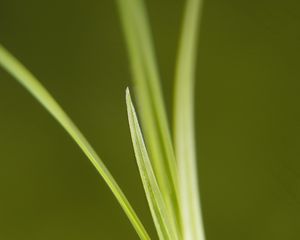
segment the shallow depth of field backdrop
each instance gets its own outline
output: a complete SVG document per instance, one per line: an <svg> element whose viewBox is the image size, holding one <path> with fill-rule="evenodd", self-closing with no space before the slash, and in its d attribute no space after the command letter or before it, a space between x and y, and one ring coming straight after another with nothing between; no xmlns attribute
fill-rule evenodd
<svg viewBox="0 0 300 240"><path fill-rule="evenodd" d="M300 3L295 0L280 1L262 0L247 1L231 0L206 0L200 38L196 93L196 111L197 141L202 204L207 240L280 240L300 240L300 74L299 66L300 44ZM0 41L30 69L57 99L90 141L118 181L150 232L154 230L134 158L127 120L125 101L125 87L131 84L125 45L114 0L55 0L49 1L27 0L0 0ZM89 161L60 126L53 119L17 82L1 69L0 74L0 240L26 240L139 239L108 188ZM173 67L184 1L174 0L147 1L168 110L171 115Z"/></svg>

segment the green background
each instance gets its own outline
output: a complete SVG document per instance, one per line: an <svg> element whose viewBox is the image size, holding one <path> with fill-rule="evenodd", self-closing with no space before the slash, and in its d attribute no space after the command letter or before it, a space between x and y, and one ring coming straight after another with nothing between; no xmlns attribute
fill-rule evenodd
<svg viewBox="0 0 300 240"><path fill-rule="evenodd" d="M200 38L196 93L196 123L201 195L207 240L258 240L273 239L300 240L300 75L299 66L300 44L300 1L254 0L250 1L232 0L206 0ZM53 0L49 1L27 0L0 0L0 41L32 71L57 99L78 125L98 152L121 186L151 233L155 233L139 177L133 153L127 121L124 94L126 86L131 86L127 54L114 0ZM108 188L87 159L64 131L35 100L4 71L0 69L0 240L27 240L138 239L132 227ZM174 0L151 0L147 2L162 78L162 83L169 116L172 112L172 78L184 1Z"/></svg>

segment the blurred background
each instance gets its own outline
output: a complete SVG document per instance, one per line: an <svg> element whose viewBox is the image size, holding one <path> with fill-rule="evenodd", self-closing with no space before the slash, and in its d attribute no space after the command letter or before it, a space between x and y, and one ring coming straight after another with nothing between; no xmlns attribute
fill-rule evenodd
<svg viewBox="0 0 300 240"><path fill-rule="evenodd" d="M299 69L300 41L300 5L298 0L277 1L265 0L240 1L236 0L206 0L200 38L196 93L196 113L197 140L202 204L207 240L231 240L300 239L300 73ZM120 184L151 233L155 233L134 158L127 121L124 94L126 86L132 86L126 49L114 0L55 0L49 1L27 0L0 0L0 41L34 73L65 109L90 141ZM128 220L104 182L90 163L66 133L54 120L17 82L1 69L0 79L0 240L27 240L138 239ZM171 120L173 80L173 72L184 0L151 0L147 1L168 112Z"/></svg>

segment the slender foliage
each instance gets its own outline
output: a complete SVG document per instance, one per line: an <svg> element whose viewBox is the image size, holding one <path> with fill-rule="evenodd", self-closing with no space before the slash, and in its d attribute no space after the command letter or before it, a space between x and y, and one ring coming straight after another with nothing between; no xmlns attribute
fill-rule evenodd
<svg viewBox="0 0 300 240"><path fill-rule="evenodd" d="M177 168L174 155L173 147L170 135L160 84L160 79L156 62L154 50L148 19L143 0L116 0L119 10L123 27L127 42L128 50L131 62L131 67L133 76L134 88L137 98L137 105L141 117L141 121L144 131L145 138L149 151L150 157L153 163L154 172L157 178L157 181L167 205L167 209L169 217L175 219L176 223L176 228L179 235L181 230L180 223L180 219L178 207L178 195Z"/></svg>
<svg viewBox="0 0 300 240"><path fill-rule="evenodd" d="M137 163L152 216L160 240L205 240L204 230L202 220L199 193L196 158L194 119L194 97L195 73L198 29L201 12L202 0L187 0L186 4L175 75L174 124L175 146L174 149L172 141L163 100L159 74L151 34L149 22L143 0L116 0L126 38L138 108L140 115L144 136L143 136L128 88L126 92L127 111L132 140ZM142 240L151 240L138 217L117 183L92 147L77 127L55 100L35 77L14 57L0 44L0 65L7 71L35 97L43 106L61 125L78 145L92 163L108 185Z"/></svg>
<svg viewBox="0 0 300 240"><path fill-rule="evenodd" d="M78 145L92 163L103 178L113 193L134 227L141 239L146 240L150 239L145 229L129 202L116 182L102 161L87 140L69 117L55 100L35 77L14 57L2 46L0 44L0 65L7 71L21 84L40 102L43 106L61 125Z"/></svg>
<svg viewBox="0 0 300 240"><path fill-rule="evenodd" d="M165 203L161 192L158 185L144 142L142 134L137 118L136 113L131 100L130 94L128 88L126 91L126 98L128 117L132 140L136 158L145 191L155 225L160 239L164 240L177 240L178 236L175 229L174 219L168 217Z"/></svg>
<svg viewBox="0 0 300 240"><path fill-rule="evenodd" d="M176 68L175 91L175 107L174 111L175 135L175 141L176 157L178 162L180 195L180 209L182 213L182 218L183 236L185 240L203 240L205 239L201 213L198 186L198 182L196 158L195 138L194 119L194 101L195 69L197 46L197 38L202 1L200 0L187 0L183 25Z"/></svg>

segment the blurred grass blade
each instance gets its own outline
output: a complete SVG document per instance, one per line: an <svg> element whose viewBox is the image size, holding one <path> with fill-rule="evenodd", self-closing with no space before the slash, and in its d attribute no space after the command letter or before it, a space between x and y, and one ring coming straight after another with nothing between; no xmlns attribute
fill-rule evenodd
<svg viewBox="0 0 300 240"><path fill-rule="evenodd" d="M167 214L166 209L165 203L160 190L157 183L147 151L145 146L140 128L134 108L131 99L130 94L128 88L126 91L126 100L129 123L134 150L142 181L144 186L145 191L148 202L155 225L160 239L163 240L174 240L178 239L175 230L174 219L170 219Z"/></svg>
<svg viewBox="0 0 300 240"><path fill-rule="evenodd" d="M153 163L153 168L157 181L167 205L167 210L170 218L176 219L176 229L180 232L178 202L177 177L177 168L168 124L161 90L158 70L155 58L154 49L150 32L150 28L148 23L148 19L143 0L117 0L117 2L127 43L134 83L135 92L137 97L137 102L146 141L149 152L150 158Z"/></svg>
<svg viewBox="0 0 300 240"><path fill-rule="evenodd" d="M113 193L137 232L141 240L149 240L150 238L136 214L127 199L118 185L102 161L83 135L55 100L48 92L32 74L15 58L2 46L0 44L0 65L7 71L34 96L63 127L78 145L92 163L103 178Z"/></svg>
<svg viewBox="0 0 300 240"><path fill-rule="evenodd" d="M176 69L175 90L175 109L174 116L175 130L175 140L176 158L178 162L180 191L180 208L182 211L182 217L183 235L185 240L204 240L205 238L201 214L198 186L197 168L196 159L195 141L194 116L194 93L195 69L197 46L197 36L202 3L202 0L187 0L182 32Z"/></svg>

